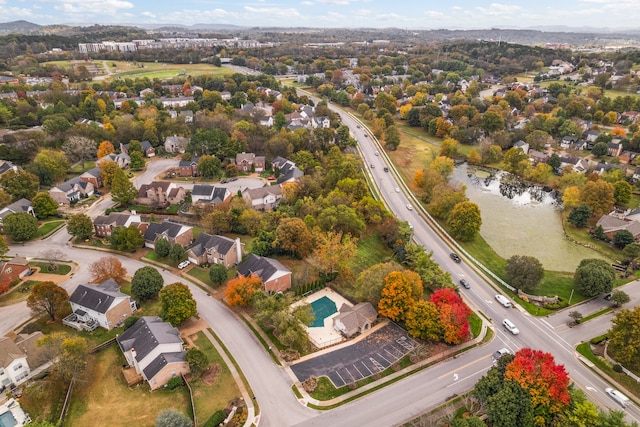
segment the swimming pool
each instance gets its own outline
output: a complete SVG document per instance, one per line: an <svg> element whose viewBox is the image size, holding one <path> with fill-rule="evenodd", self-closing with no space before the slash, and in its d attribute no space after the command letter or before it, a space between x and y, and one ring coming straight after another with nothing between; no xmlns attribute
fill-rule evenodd
<svg viewBox="0 0 640 427"><path fill-rule="evenodd" d="M0 415L0 427L13 427L17 425L17 421L11 412L12 411L8 411L1 414Z"/></svg>
<svg viewBox="0 0 640 427"><path fill-rule="evenodd" d="M310 303L314 313L315 317L314 321L311 327L324 327L324 319L328 317L337 312L337 308L335 302L326 296L323 296L317 300Z"/></svg>

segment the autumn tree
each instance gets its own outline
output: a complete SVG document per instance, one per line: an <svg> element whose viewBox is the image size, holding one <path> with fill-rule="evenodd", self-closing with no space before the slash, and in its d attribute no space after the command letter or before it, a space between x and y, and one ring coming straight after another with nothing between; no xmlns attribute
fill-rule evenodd
<svg viewBox="0 0 640 427"><path fill-rule="evenodd" d="M442 338L445 343L456 345L461 343L468 339L469 335L469 322L472 312L453 288L444 288L436 291L431 295L430 300L437 308L439 315L439 323L442 329Z"/></svg>
<svg viewBox="0 0 640 427"><path fill-rule="evenodd" d="M78 239L82 240L90 238L94 234L94 229L92 221L88 216L82 213L74 214L69 217L67 221L67 229L70 234Z"/></svg>
<svg viewBox="0 0 640 427"><path fill-rule="evenodd" d="M85 166L85 161L94 158L96 155L96 145L95 141L89 138L81 136L71 136L62 144L61 149L72 163L80 162L83 170Z"/></svg>
<svg viewBox="0 0 640 427"><path fill-rule="evenodd" d="M313 246L313 236L302 219L298 218L283 218L280 222L276 230L276 240L275 244L284 250L293 254L302 259L311 253Z"/></svg>
<svg viewBox="0 0 640 427"><path fill-rule="evenodd" d="M22 242L30 239L37 233L38 227L38 221L30 214L26 212L17 212L15 213L11 213L3 219L3 225L4 233L16 242Z"/></svg>
<svg viewBox="0 0 640 427"><path fill-rule="evenodd" d="M452 159L448 157L443 156L439 156L432 161L429 166L430 169L436 172L444 178L448 179L453 172L454 168L454 164Z"/></svg>
<svg viewBox="0 0 640 427"><path fill-rule="evenodd" d="M447 220L451 233L453 237L462 241L468 241L473 240L480 229L482 222L480 210L477 204L469 201L465 201L455 205L450 214Z"/></svg>
<svg viewBox="0 0 640 427"><path fill-rule="evenodd" d="M132 224L127 227L123 226L117 226L113 229L109 238L109 241L116 250L128 252L134 252L144 245L144 238L140 229Z"/></svg>
<svg viewBox="0 0 640 427"><path fill-rule="evenodd" d="M111 193L113 201L122 205L127 205L133 201L137 195L137 191L133 184L129 180L121 168L116 169L111 182Z"/></svg>
<svg viewBox="0 0 640 427"><path fill-rule="evenodd" d="M378 302L380 298L382 289L385 285L385 278L391 273L395 271L401 271L403 267L393 262L385 262L376 264L362 271L356 279L353 285L353 293L356 299L363 301L369 301L374 307L378 306Z"/></svg>
<svg viewBox="0 0 640 427"><path fill-rule="evenodd" d="M131 293L137 300L142 301L149 300L157 297L164 284L164 280L161 274L156 268L150 266L146 266L136 270L131 281Z"/></svg>
<svg viewBox="0 0 640 427"><path fill-rule="evenodd" d="M212 178L220 176L222 173L222 168L220 160L217 157L208 155L202 155L199 160L197 166L198 173L205 178Z"/></svg>
<svg viewBox="0 0 640 427"><path fill-rule="evenodd" d="M351 238L351 234L344 235L340 232L327 231L329 232L319 232L315 234L315 248L313 251L313 259L320 271L326 274L331 274L337 271L344 276L348 276L350 272L349 267L351 261L355 255L357 247L356 240Z"/></svg>
<svg viewBox="0 0 640 427"><path fill-rule="evenodd" d="M15 170L11 169L0 176L0 187L5 191L12 196L13 202L22 198L30 200L36 195L40 184L38 176L24 170Z"/></svg>
<svg viewBox="0 0 640 427"><path fill-rule="evenodd" d="M458 141L452 138L446 138L441 142L440 152L440 156L451 158L455 157L458 153Z"/></svg>
<svg viewBox="0 0 640 427"><path fill-rule="evenodd" d="M53 364L54 371L67 383L85 370L88 353L88 344L86 339L80 336L72 335L61 332L56 332L45 335L36 342L37 347L41 349L42 353L47 360Z"/></svg>
<svg viewBox="0 0 640 427"><path fill-rule="evenodd" d="M514 255L507 260L507 264L505 268L505 276L508 282L517 289L520 289L524 291L529 291L535 288L543 278L544 274L544 268L537 258L530 256L524 256Z"/></svg>
<svg viewBox="0 0 640 427"><path fill-rule="evenodd" d="M197 314L197 309L195 301L188 286L179 282L177 282L166 286L159 292L161 309L160 316L164 321L169 322L172 326L177 326L186 320Z"/></svg>
<svg viewBox="0 0 640 427"><path fill-rule="evenodd" d="M104 160L100 162L99 161L98 165L101 171L101 176L103 184L107 188L111 188L113 179L117 170L120 170L119 166L115 162L111 160Z"/></svg>
<svg viewBox="0 0 640 427"><path fill-rule="evenodd" d="M38 219L43 219L56 214L57 213L58 205L53 199L47 192L38 192L32 200L33 209Z"/></svg>
<svg viewBox="0 0 640 427"><path fill-rule="evenodd" d="M615 203L614 194L614 188L612 184L600 179L596 181L588 181L581 191L581 202L587 205L594 216L599 217L611 211Z"/></svg>
<svg viewBox="0 0 640 427"><path fill-rule="evenodd" d="M27 305L35 315L43 313L48 314L51 320L54 321L68 311L68 304L69 296L65 289L50 281L44 281L34 285L27 299Z"/></svg>
<svg viewBox="0 0 640 427"><path fill-rule="evenodd" d="M256 275L252 275L248 277L241 276L228 281L225 291L225 296L228 304L232 306L238 305L243 306L250 305L254 294L262 288L262 280Z"/></svg>
<svg viewBox="0 0 640 427"><path fill-rule="evenodd" d="M405 323L408 331L411 336L420 338L424 340L435 341L439 340L443 334L443 329L440 323L438 310L435 304L429 301L420 300L416 302L409 308L405 314Z"/></svg>
<svg viewBox="0 0 640 427"><path fill-rule="evenodd" d="M110 256L100 258L91 264L89 268L94 282L97 283L101 283L109 279L113 279L117 282L121 284L127 273L126 269L122 265L116 257Z"/></svg>
<svg viewBox="0 0 640 427"><path fill-rule="evenodd" d="M70 165L64 153L65 152L49 149L41 149L38 153L28 168L32 173L38 176L40 183L44 185L50 185L61 180L61 179L65 177Z"/></svg>
<svg viewBox="0 0 640 427"><path fill-rule="evenodd" d="M506 381L510 380L515 382L523 389L529 392L536 419L544 419L544 425L549 425L566 410L571 402L569 392L570 379L563 365L556 364L553 355L539 350L533 350L529 348L523 348L516 352L513 361L506 366L504 377Z"/></svg>
<svg viewBox="0 0 640 427"><path fill-rule="evenodd" d="M574 274L574 283L578 291L586 297L591 297L611 291L615 278L615 271L609 263L601 259L582 259Z"/></svg>
<svg viewBox="0 0 640 427"><path fill-rule="evenodd" d="M608 349L617 362L626 366L630 369L634 370L640 368L640 348L637 344L640 339L640 306L636 306L631 310L623 308L616 312L612 321L612 326L608 333L609 340Z"/></svg>
<svg viewBox="0 0 640 427"><path fill-rule="evenodd" d="M422 281L417 273L408 270L403 272L397 271L391 272L385 279L385 284L382 289L380 299L378 303L378 310L380 314L394 321L404 321L406 313L421 296L423 292Z"/></svg>
<svg viewBox="0 0 640 427"><path fill-rule="evenodd" d="M106 156L115 152L115 149L113 145L110 141L105 140L100 143L97 150L97 158L100 159Z"/></svg>

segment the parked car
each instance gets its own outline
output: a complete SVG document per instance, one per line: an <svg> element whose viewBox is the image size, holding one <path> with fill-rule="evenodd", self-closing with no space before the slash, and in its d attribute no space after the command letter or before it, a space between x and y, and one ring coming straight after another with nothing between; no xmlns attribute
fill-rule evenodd
<svg viewBox="0 0 640 427"><path fill-rule="evenodd" d="M510 332L514 335L518 335L519 334L519 330L518 329L515 325L514 323L507 319L504 319L503 322L503 326Z"/></svg>
<svg viewBox="0 0 640 427"><path fill-rule="evenodd" d="M457 254L452 252L449 256L455 263L460 263L461 261L461 259Z"/></svg>
<svg viewBox="0 0 640 427"><path fill-rule="evenodd" d="M608 395L622 406L624 407L628 406L629 402L629 398L627 397L619 391L615 389L611 388L606 388L605 391Z"/></svg>
<svg viewBox="0 0 640 427"><path fill-rule="evenodd" d="M466 289L470 289L470 284L466 279L462 278L459 282L461 286L465 288Z"/></svg>
<svg viewBox="0 0 640 427"><path fill-rule="evenodd" d="M511 354L511 352L510 350L506 348L501 348L503 349L498 350L492 355L492 359L494 362L494 363L498 361L499 358L506 354Z"/></svg>
<svg viewBox="0 0 640 427"><path fill-rule="evenodd" d="M604 295L604 299L608 301L610 301L612 296L612 293L606 293L608 294Z"/></svg>
<svg viewBox="0 0 640 427"><path fill-rule="evenodd" d="M511 307L511 303L505 296L498 294L495 297L495 298L500 304L506 308L510 308Z"/></svg>
<svg viewBox="0 0 640 427"><path fill-rule="evenodd" d="M183 269L187 267L190 263L190 261L186 260L178 264L178 268L181 269Z"/></svg>

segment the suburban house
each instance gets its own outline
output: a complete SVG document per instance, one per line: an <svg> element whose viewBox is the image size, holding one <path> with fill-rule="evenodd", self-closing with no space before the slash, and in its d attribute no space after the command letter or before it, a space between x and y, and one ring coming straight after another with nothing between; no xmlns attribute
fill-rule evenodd
<svg viewBox="0 0 640 427"><path fill-rule="evenodd" d="M560 165L560 170L562 170L569 166L572 168L572 171L580 173L584 173L588 170L589 166L588 161L582 158L572 157L560 157L561 164Z"/></svg>
<svg viewBox="0 0 640 427"><path fill-rule="evenodd" d="M104 161L112 161L116 163L121 169L125 169L129 167L130 161L130 156L125 153L121 153L117 154L115 153L111 153L99 159L95 164L99 164Z"/></svg>
<svg viewBox="0 0 640 427"><path fill-rule="evenodd" d="M13 171L22 170L22 168L18 166L7 160L0 160L0 175L1 175L10 170L15 170Z"/></svg>
<svg viewBox="0 0 640 427"><path fill-rule="evenodd" d="M347 304L343 304L339 310L339 314L333 318L333 326L338 332L342 333L345 337L349 338L358 333L363 333L371 328L378 316L377 312L370 302L363 302L353 306L348 306Z"/></svg>
<svg viewBox="0 0 640 427"><path fill-rule="evenodd" d="M223 264L226 268L230 268L237 264L242 258L244 245L241 243L239 238L234 240L223 236L213 235L206 233L201 233L187 252L188 260L194 264L198 265L203 264Z"/></svg>
<svg viewBox="0 0 640 427"><path fill-rule="evenodd" d="M277 206L282 198L282 189L280 185L270 186L268 185L264 187L253 189L246 188L242 193L243 199L255 210L272 210Z"/></svg>
<svg viewBox="0 0 640 427"><path fill-rule="evenodd" d="M248 277L255 274L260 278L264 286L265 291L270 292L277 292L287 290L291 288L291 277L292 273L278 261L274 259L260 256L251 253L238 267L238 274L244 277Z"/></svg>
<svg viewBox="0 0 640 427"><path fill-rule="evenodd" d="M513 148L518 149L518 148L522 149L522 150L524 154L528 154L529 148L529 144L524 141L520 140L516 142L515 142L513 146Z"/></svg>
<svg viewBox="0 0 640 427"><path fill-rule="evenodd" d="M286 182L293 182L299 177L303 176L305 174L297 168L294 162L278 156L271 162L273 170L279 170L279 174L276 181L279 185Z"/></svg>
<svg viewBox="0 0 640 427"><path fill-rule="evenodd" d="M325 116L321 116L317 117L313 117L311 122L313 128L330 128L331 123L329 117Z"/></svg>
<svg viewBox="0 0 640 427"><path fill-rule="evenodd" d="M567 135L562 138L560 142L560 147L565 150L570 149L579 149L576 145L581 140L577 137Z"/></svg>
<svg viewBox="0 0 640 427"><path fill-rule="evenodd" d="M152 391L162 387L172 378L189 373L189 366L186 360L186 352L183 346L183 342L178 329L163 321L158 316L143 316L137 322L116 339L121 350L129 366L135 368L136 373L141 375L143 380L147 381Z"/></svg>
<svg viewBox="0 0 640 427"><path fill-rule="evenodd" d="M23 198L1 209L0 210L0 227L2 224L2 220L7 216L13 213L20 213L25 212L30 214L35 217L35 212L32 205L32 202L24 198Z"/></svg>
<svg viewBox="0 0 640 427"><path fill-rule="evenodd" d="M265 165L265 156L257 156L253 153L243 153L245 152L236 154L235 164L238 170L243 172L248 173L252 172L252 167L254 172L263 172Z"/></svg>
<svg viewBox="0 0 640 427"><path fill-rule="evenodd" d="M144 234L145 246L151 248L155 248L155 242L159 239L167 239L172 244L177 243L184 247L188 246L193 240L193 231L192 227L165 220L163 223L150 223Z"/></svg>
<svg viewBox="0 0 640 427"><path fill-rule="evenodd" d="M181 137L175 135L173 136L166 137L164 144L165 151L168 153L184 153L189 142L191 138Z"/></svg>
<svg viewBox="0 0 640 427"><path fill-rule="evenodd" d="M142 153L144 157L154 157L155 155L155 149L151 144L149 141L145 140L140 142L141 147L142 149ZM120 147L121 154L122 153L129 155L129 145L131 144L122 144L121 142Z"/></svg>
<svg viewBox="0 0 640 427"><path fill-rule="evenodd" d="M200 202L205 203L209 203L215 205L223 202L228 200L232 195L230 191L226 188L222 187L217 187L207 184L195 184L193 188L191 193L192 203L196 203Z"/></svg>
<svg viewBox="0 0 640 427"><path fill-rule="evenodd" d="M11 283L26 276L30 271L29 262L23 257L17 256L9 260L0 264L0 293L8 289Z"/></svg>
<svg viewBox="0 0 640 427"><path fill-rule="evenodd" d="M199 161L199 157L192 157L191 160L179 160L179 176L184 177L194 177L199 175L197 168Z"/></svg>
<svg viewBox="0 0 640 427"><path fill-rule="evenodd" d="M136 201L138 204L152 206L165 207L174 204L181 203L185 197L185 191L183 187L171 182L154 181L149 184L143 184L138 191Z"/></svg>
<svg viewBox="0 0 640 427"><path fill-rule="evenodd" d="M629 231L637 241L640 240L640 222L633 220L627 220L608 214L601 217L596 224L596 227L601 226L605 234L609 239L613 239L618 232L624 230Z"/></svg>
<svg viewBox="0 0 640 427"><path fill-rule="evenodd" d="M141 216L133 212L128 212L110 212L109 215L100 215L95 218L93 222L96 237L110 237L113 229L118 226L122 226L127 227L132 224L139 227L142 223Z"/></svg>
<svg viewBox="0 0 640 427"><path fill-rule="evenodd" d="M94 194L94 185L78 177L73 178L68 180L49 190L49 195L60 205L68 205L73 202L77 202L81 197L88 197Z"/></svg>
<svg viewBox="0 0 640 427"><path fill-rule="evenodd" d="M0 390L16 386L25 381L31 371L29 361L35 366L39 366L40 358L40 352L37 350L36 341L43 336L42 332L38 331L29 334L20 334L14 339L7 336L0 337Z"/></svg>
<svg viewBox="0 0 640 427"><path fill-rule="evenodd" d="M111 278L102 283L97 285L79 285L69 298L72 313L63 320L63 324L79 330L92 330L99 326L105 329L110 330L121 325L125 319L132 315L137 309L135 301L131 300L130 296L120 292L120 288L117 282Z"/></svg>
<svg viewBox="0 0 640 427"><path fill-rule="evenodd" d="M539 163L546 163L549 158L549 156L545 153L535 150L531 149L528 153L529 157L533 163L537 165Z"/></svg>
<svg viewBox="0 0 640 427"><path fill-rule="evenodd" d="M81 179L92 184L95 189L101 188L103 185L101 170L99 167L95 167L80 175Z"/></svg>

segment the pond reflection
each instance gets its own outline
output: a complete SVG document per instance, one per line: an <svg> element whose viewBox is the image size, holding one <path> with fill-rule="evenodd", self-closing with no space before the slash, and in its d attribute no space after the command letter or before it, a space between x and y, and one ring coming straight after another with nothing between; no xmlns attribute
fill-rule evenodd
<svg viewBox="0 0 640 427"><path fill-rule="evenodd" d="M455 169L452 181L463 183L467 188L467 197L481 208L483 223L480 232L483 237L501 257L508 258L514 255L529 255L538 258L548 270L573 272L583 258L600 258L596 252L565 240L561 220L562 204L561 195L553 189L544 186L527 184L518 177L501 171L496 174L490 174L483 170L478 170L463 164Z"/></svg>

